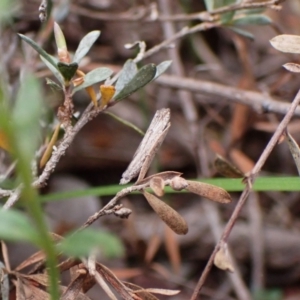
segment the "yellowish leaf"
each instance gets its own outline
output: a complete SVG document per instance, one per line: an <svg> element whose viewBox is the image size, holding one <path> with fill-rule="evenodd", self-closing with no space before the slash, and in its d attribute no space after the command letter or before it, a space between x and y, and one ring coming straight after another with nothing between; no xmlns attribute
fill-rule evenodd
<svg viewBox="0 0 300 300"><path fill-rule="evenodd" d="M40 165L39 163L40 168L43 168L51 156L53 148L58 138L60 128L60 124L58 124L55 129L50 141L40 161Z"/></svg>
<svg viewBox="0 0 300 300"><path fill-rule="evenodd" d="M10 149L8 141L6 136L0 129L0 148L1 148L7 151L10 151Z"/></svg>
<svg viewBox="0 0 300 300"><path fill-rule="evenodd" d="M101 100L100 109L104 108L109 102L111 100L115 93L115 87L110 85L102 85L100 86Z"/></svg>

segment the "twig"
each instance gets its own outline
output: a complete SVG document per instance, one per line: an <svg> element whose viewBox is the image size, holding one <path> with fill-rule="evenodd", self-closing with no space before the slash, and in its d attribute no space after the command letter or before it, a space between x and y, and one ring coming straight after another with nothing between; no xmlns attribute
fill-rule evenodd
<svg viewBox="0 0 300 300"><path fill-rule="evenodd" d="M196 20L206 22L211 22L216 20L214 16L228 12L246 9L261 8L271 7L277 5L286 0L268 0L270 1L254 2L242 2L238 4L235 4L210 11L210 12L205 11L188 14L176 14L172 15L158 14L154 19L151 15L151 10L144 7L138 7L133 10L132 9L126 12L120 13L115 13L97 12L93 10L80 7L80 6L75 4L71 5L71 11L77 14L85 16L92 18L99 19L112 22L129 22L127 21L135 22L139 21L146 22L158 22L156 21L167 22L171 21L175 22L190 21Z"/></svg>
<svg viewBox="0 0 300 300"><path fill-rule="evenodd" d="M192 95L189 91L183 90L179 90L178 93L180 103L184 116L188 122L190 134L190 140L193 141L192 146L196 160L198 167L200 162L197 159L197 155L199 143L197 137L198 134L197 125L198 118L197 109L193 101ZM172 61L171 69L174 74L181 77L185 77L183 64L180 58L179 51L178 47L173 47L168 49L168 53ZM176 32L174 24L171 22L162 23L163 32L167 40L173 37ZM160 9L164 14L168 15L172 15L171 4L170 0L160 0L158 1Z"/></svg>
<svg viewBox="0 0 300 300"><path fill-rule="evenodd" d="M13 191L11 190L7 190L0 188L0 198L6 197L10 197L12 195Z"/></svg>
<svg viewBox="0 0 300 300"><path fill-rule="evenodd" d="M299 90L290 107L288 111L276 130L268 144L261 155L259 159L252 170L248 178L247 182L246 187L241 195L239 200L225 228L219 241L211 255L203 272L197 284L193 294L190 300L196 300L200 291L203 286L213 264L214 258L222 243L226 242L233 227L252 189L252 185L254 181L256 176L263 166L266 160L277 143L293 115L296 109L300 102L300 90Z"/></svg>
<svg viewBox="0 0 300 300"><path fill-rule="evenodd" d="M171 88L175 88L187 90L198 93L202 93L212 95L219 97L225 97L227 100L232 101L237 103L241 103L251 107L256 111L260 113L265 112L274 112L282 114L286 114L290 107L290 104L288 103L278 101L270 96L258 92L250 91L245 90L207 81L199 80L188 78L184 78L176 76L170 75L162 75L157 78L155 82L161 85L166 86ZM295 115L300 116L300 108L295 109Z"/></svg>
<svg viewBox="0 0 300 300"><path fill-rule="evenodd" d="M240 271L235 259L231 253L232 253L228 247L228 253L230 257L231 262L235 271L232 273L227 273L228 276L231 282L231 284L236 294L240 300L251 300L251 296L247 287L243 281ZM219 212L217 206L213 202L203 201L203 207L205 212L212 232L215 240L217 243L219 239L222 232L221 220Z"/></svg>
<svg viewBox="0 0 300 300"><path fill-rule="evenodd" d="M249 219L250 226L251 252L252 266L251 283L251 287L253 291L258 291L264 289L264 259L265 251L263 231L263 220L261 208L260 206L258 194L254 192L252 192L249 197L247 204Z"/></svg>

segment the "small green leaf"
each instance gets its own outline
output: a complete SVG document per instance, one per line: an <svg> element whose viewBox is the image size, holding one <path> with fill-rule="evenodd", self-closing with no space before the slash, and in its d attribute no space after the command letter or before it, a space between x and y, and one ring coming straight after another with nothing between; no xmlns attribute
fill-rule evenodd
<svg viewBox="0 0 300 300"><path fill-rule="evenodd" d="M236 26L241 25L269 25L273 22L272 21L268 16L259 14L257 15L249 15L245 16L235 19L231 22L231 24Z"/></svg>
<svg viewBox="0 0 300 300"><path fill-rule="evenodd" d="M62 85L64 84L64 80L61 74L57 68L57 66L55 67L47 60L42 56L40 55L41 60L42 60L49 69L53 74L59 81ZM55 62L56 60L56 65L58 62L53 56L52 58ZM49 56L51 56L50 54Z"/></svg>
<svg viewBox="0 0 300 300"><path fill-rule="evenodd" d="M12 209L8 210L4 210L0 208L0 239L11 241L27 241L38 245L38 238L37 240L38 235L37 231L33 226L27 217L22 213L18 211Z"/></svg>
<svg viewBox="0 0 300 300"><path fill-rule="evenodd" d="M212 0L204 0L206 9L208 11L212 11L214 7L214 1Z"/></svg>
<svg viewBox="0 0 300 300"><path fill-rule="evenodd" d="M73 91L73 94L82 89L92 85L99 82L106 80L113 72L111 69L104 67L99 67L101 68L97 68L88 73L84 76L84 82L80 85L75 87Z"/></svg>
<svg viewBox="0 0 300 300"><path fill-rule="evenodd" d="M98 38L99 37L101 32L96 30L96 31L89 32L87 35L83 37L76 51L74 56L73 61L79 63L81 60L88 52L92 46Z"/></svg>
<svg viewBox="0 0 300 300"><path fill-rule="evenodd" d="M123 255L124 249L122 244L118 237L117 237L112 234L90 228L68 235L61 243L57 245L59 250L65 254L74 257L78 257L85 256L89 255L92 251L98 250L107 257L118 257Z"/></svg>
<svg viewBox="0 0 300 300"><path fill-rule="evenodd" d="M119 77L115 86L116 92L114 93L118 94L130 81L137 73L138 71L136 63L131 59L128 59L125 63L123 67Z"/></svg>
<svg viewBox="0 0 300 300"><path fill-rule="evenodd" d="M55 62L49 54L36 43L28 37L24 35L20 34L18 34L22 40L23 40L27 43L34 49L43 57L52 65L56 68L57 68L56 62Z"/></svg>
<svg viewBox="0 0 300 300"><path fill-rule="evenodd" d="M52 90L57 91L62 90L62 87L54 81L47 77L44 79L46 80L46 84L50 86Z"/></svg>
<svg viewBox="0 0 300 300"><path fill-rule="evenodd" d="M239 28L229 26L226 28L228 28L240 35L247 38L251 40L254 40L254 35L251 33L247 31L243 30Z"/></svg>
<svg viewBox="0 0 300 300"><path fill-rule="evenodd" d="M57 48L60 50L67 50L67 47L65 38L63 33L58 23L54 22L54 34Z"/></svg>
<svg viewBox="0 0 300 300"><path fill-rule="evenodd" d="M61 62L59 62L58 61L57 66L60 72L66 81L70 81L74 76L78 68L78 64L75 62L69 64Z"/></svg>
<svg viewBox="0 0 300 300"><path fill-rule="evenodd" d="M172 63L172 61L170 60L166 61L165 61L156 66L156 73L154 78L152 79L155 80L157 78L167 70Z"/></svg>
<svg viewBox="0 0 300 300"><path fill-rule="evenodd" d="M232 20L235 14L235 11L230 11L226 13L224 13L222 14L220 20L221 18L221 23L225 25L230 23Z"/></svg>
<svg viewBox="0 0 300 300"><path fill-rule="evenodd" d="M39 119L41 114L42 106L42 96L40 88L38 83L36 79L31 75L27 75L21 83L20 89L18 93L12 117L12 124L14 131L16 139L16 143L18 148L26 158L29 163L32 159L37 146L40 135L40 128Z"/></svg>
<svg viewBox="0 0 300 300"><path fill-rule="evenodd" d="M150 82L155 76L156 72L156 66L153 64L148 64L141 68L138 72L130 81L113 99L117 102L127 97Z"/></svg>

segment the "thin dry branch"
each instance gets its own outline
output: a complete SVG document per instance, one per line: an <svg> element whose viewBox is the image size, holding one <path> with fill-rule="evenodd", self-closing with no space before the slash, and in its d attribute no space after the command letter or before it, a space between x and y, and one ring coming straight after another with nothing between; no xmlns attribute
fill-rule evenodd
<svg viewBox="0 0 300 300"><path fill-rule="evenodd" d="M240 3L227 6L216 9L209 12L205 11L198 12L190 14L176 14L170 15L162 13L161 15L157 10L153 18L153 9L143 6L139 6L122 13L114 13L98 12L93 9L84 8L78 5L74 4L71 5L71 12L84 16L91 18L113 22L135 22L139 21L146 22L155 22L159 21L163 22L167 22L171 21L174 22L191 21L196 20L204 22L212 22L216 20L216 16L223 13L245 9L262 8L277 6L286 0L268 0L270 1L245 2L243 1Z"/></svg>
<svg viewBox="0 0 300 300"><path fill-rule="evenodd" d="M157 83L166 87L188 90L197 93L202 93L225 98L229 101L231 101L249 106L259 113L274 112L282 114L286 114L290 108L290 104L285 102L280 101L268 95L262 93L251 91L244 90L239 88L229 87L225 85L220 84L207 81L181 77L170 75L163 75L156 79L156 83ZM296 116L300 116L300 108L296 108L295 113Z"/></svg>
<svg viewBox="0 0 300 300"><path fill-rule="evenodd" d="M213 265L213 261L216 254L220 248L222 243L226 243L233 227L240 214L241 211L252 189L252 186L256 176L258 175L268 157L282 135L289 122L293 116L296 109L300 102L300 90L299 90L290 107L288 111L276 130L271 139L258 160L247 179L246 187L241 195L239 200L227 224L226 225L221 237L210 257L206 266L197 284L193 294L190 300L196 300L200 291L203 286L208 275Z"/></svg>

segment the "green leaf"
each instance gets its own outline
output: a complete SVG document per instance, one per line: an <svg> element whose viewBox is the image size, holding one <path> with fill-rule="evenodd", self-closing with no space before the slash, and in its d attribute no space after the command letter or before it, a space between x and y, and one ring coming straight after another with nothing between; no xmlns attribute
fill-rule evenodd
<svg viewBox="0 0 300 300"><path fill-rule="evenodd" d="M12 124L16 139L16 144L18 148L22 153L26 159L28 163L32 160L37 146L40 135L40 128L39 119L41 114L42 106L42 96L39 85L36 79L31 75L26 75L21 85L20 89L18 93L12 117Z"/></svg>
<svg viewBox="0 0 300 300"><path fill-rule="evenodd" d="M130 81L113 99L117 102L127 97L150 82L155 76L156 72L156 66L153 64L148 64L141 68L138 72Z"/></svg>
<svg viewBox="0 0 300 300"><path fill-rule="evenodd" d="M251 15L245 16L235 19L231 22L231 24L236 26L241 25L269 25L273 22L272 21L268 16L259 14L257 15Z"/></svg>
<svg viewBox="0 0 300 300"><path fill-rule="evenodd" d="M33 226L27 217L22 213L18 211L12 209L8 210L0 209L0 239L11 241L26 241L30 242L34 244L38 244L38 235L37 230Z"/></svg>
<svg viewBox="0 0 300 300"><path fill-rule="evenodd" d="M56 43L58 50L63 50L67 51L67 47L65 38L63 33L58 23L54 22L54 35Z"/></svg>
<svg viewBox="0 0 300 300"><path fill-rule="evenodd" d="M225 24L223 25L229 24L232 20L235 14L235 11L230 11L222 14L220 20L221 18L221 24Z"/></svg>
<svg viewBox="0 0 300 300"><path fill-rule="evenodd" d="M69 256L75 257L88 256L91 252L99 250L101 254L103 254L109 258L122 256L124 252L124 249L122 244L118 237L117 237L112 234L90 228L87 228L82 231L76 232L67 236L61 243L57 245L59 250L60 251Z"/></svg>
<svg viewBox="0 0 300 300"><path fill-rule="evenodd" d="M239 28L228 26L226 27L228 28L240 35L247 38L251 40L254 40L254 35L251 33L247 31L243 30Z"/></svg>
<svg viewBox="0 0 300 300"><path fill-rule="evenodd" d="M172 61L170 60L166 61L165 61L156 66L156 73L154 78L152 79L155 80L157 78L167 70L172 63Z"/></svg>
<svg viewBox="0 0 300 300"><path fill-rule="evenodd" d="M125 63L123 67L119 77L115 86L115 94L117 95L130 81L137 73L138 71L136 63L131 59L128 59Z"/></svg>
<svg viewBox="0 0 300 300"><path fill-rule="evenodd" d="M85 36L82 39L76 51L74 56L73 61L79 63L81 60L88 52L92 46L98 38L99 37L101 32L96 30L91 32L90 32Z"/></svg>
<svg viewBox="0 0 300 300"><path fill-rule="evenodd" d="M106 80L113 72L111 69L104 67L99 67L101 68L97 68L88 73L84 76L84 82L80 85L75 87L73 91L73 94L82 89L92 85L99 82Z"/></svg>
<svg viewBox="0 0 300 300"><path fill-rule="evenodd" d="M55 67L47 61L44 57L40 55L41 60L42 60L49 69L53 74L59 81L63 86L64 84L64 80L61 74L57 68L58 67ZM55 61L57 60L53 57L51 58ZM55 62L58 63L58 62L59 61Z"/></svg>
<svg viewBox="0 0 300 300"><path fill-rule="evenodd" d="M16 1L14 0L1 0L0 3L0 22L6 23L4 22L9 22L10 18L12 18L16 7L15 4Z"/></svg>
<svg viewBox="0 0 300 300"><path fill-rule="evenodd" d="M208 11L212 11L214 7L214 0L204 0L207 12Z"/></svg>
<svg viewBox="0 0 300 300"><path fill-rule="evenodd" d="M60 72L66 81L70 81L74 76L78 68L78 64L75 62L69 64L61 62L59 62L58 61L57 66Z"/></svg>
<svg viewBox="0 0 300 300"><path fill-rule="evenodd" d="M284 299L282 290L278 289L267 289L265 290L260 290L255 292L254 295L254 300L280 300Z"/></svg>
<svg viewBox="0 0 300 300"><path fill-rule="evenodd" d="M41 196L39 201L44 202L55 201L71 199L86 196L112 196L114 195L123 189L130 185L110 185L108 186L102 186L94 188L84 189L50 194ZM288 177L284 176L280 177L272 176L274 177L258 177L255 181L253 186L253 190L258 192L265 191L300 191L300 180L299 176L292 177ZM195 180L205 183L212 184L224 189L229 192L236 192L243 191L246 185L242 183L242 179L224 178L212 178L208 179L204 178L202 179L190 179ZM165 193L177 193L177 192L166 186ZM180 192L186 193L186 191L182 191Z"/></svg>
<svg viewBox="0 0 300 300"><path fill-rule="evenodd" d="M34 49L43 57L52 65L56 68L57 68L56 62L53 59L49 54L36 43L28 37L24 35L20 34L18 34L22 40L23 40L27 43Z"/></svg>

